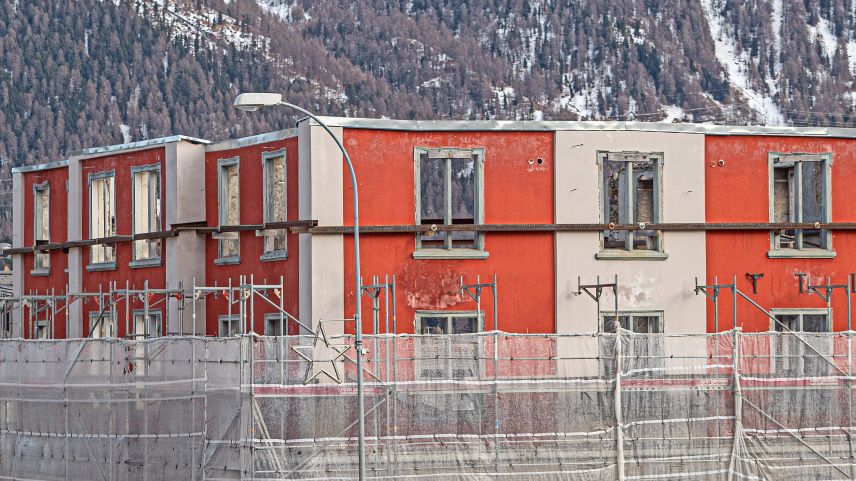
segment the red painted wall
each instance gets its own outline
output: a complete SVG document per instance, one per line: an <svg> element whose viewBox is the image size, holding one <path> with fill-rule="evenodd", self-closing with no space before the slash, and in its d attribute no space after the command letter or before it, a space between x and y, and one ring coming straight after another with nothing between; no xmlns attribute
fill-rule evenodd
<svg viewBox="0 0 856 481"><path fill-rule="evenodd" d="M287 220L298 220L298 141L296 136L283 140L206 153L205 170L207 225L213 227L218 226L218 160L239 156L240 223L245 224L261 224L263 220L263 172L262 153L286 148ZM283 275L286 288L283 301L285 310L298 318L298 234L289 234L287 241L288 259L262 262L259 257L263 254L263 237L257 237L255 231L247 231L240 234L240 264L220 266L213 264L218 255L218 241L209 235L206 239L206 285L226 286L231 278L233 285L238 285L240 275L254 276L254 284L278 284ZM208 335L217 335L219 330L218 316L228 314L228 305L220 292L216 299L209 295L206 306L206 327ZM264 334L264 314L279 312L263 300L257 299L255 303L255 319L254 332ZM291 322L289 333L297 333L297 325ZM266 295L275 302L279 300L272 291ZM237 314L239 306L234 304L232 313Z"/></svg>
<svg viewBox="0 0 856 481"><path fill-rule="evenodd" d="M553 132L409 132L344 129L344 143L355 165L359 186L361 223L365 225L413 225L415 221L414 147L485 148L484 182L485 223L553 223L554 217ZM397 284L397 333L413 333L416 310L476 310L476 303L458 292L459 276L464 275L466 283L474 283L478 274L483 282L489 282L497 274L499 328L506 332L555 333L554 280L554 237L552 233L485 233L485 245L489 258L481 260L414 260L415 236L411 234L376 234L361 236L361 267L365 285L374 276L395 275ZM355 287L352 237L346 235L344 253L345 277L345 317L351 317L355 308ZM344 169L344 223L351 226L353 217L352 192L348 171ZM489 290L484 290L481 307L485 314L484 330L494 330L493 299ZM363 296L363 332L372 333L372 312L369 296ZM528 163L540 158L544 163ZM353 323L345 331L353 332Z"/></svg>
<svg viewBox="0 0 856 481"><path fill-rule="evenodd" d="M89 238L89 174L111 170L115 171L115 195L116 231L117 235L131 235L133 231L132 217L133 207L133 186L131 174L131 167L160 163L161 167L161 199L163 226L167 215L165 198L166 186L165 148L160 147L147 150L105 156L81 161L81 234L83 238ZM165 289L165 276L166 242L162 241L161 266L133 268L129 265L133 258L133 242L124 242L117 244L116 258L117 268L113 270L90 272L86 270L90 257L89 248L82 248L82 292L98 292L100 288L107 291L111 281L117 281L119 290L125 288L124 281L129 280L131 289L143 289L146 279L152 289ZM100 307L94 299L90 299L83 303L83 312L84 336L90 332L89 319L90 312L100 312ZM126 335L125 322L125 306L124 301L117 304L117 336L121 337ZM131 312L144 308L143 302L135 299L129 307ZM166 311L161 309L162 318L166 323ZM153 298L151 303L159 299Z"/></svg>
<svg viewBox="0 0 856 481"><path fill-rule="evenodd" d="M856 187L856 142L847 139L752 136L706 136L706 218L708 222L769 222L769 193L768 152L786 152L833 153L831 173L832 222L856 222L856 210L852 209L852 193ZM809 273L813 284L825 283L828 275L834 284L845 284L850 273L856 271L856 232L848 231L833 232L832 246L837 255L835 259L769 259L766 254L770 248L770 236L768 231L751 232L707 232L707 282L713 283L715 275L721 283L730 283L736 274L738 287L765 308L826 308L826 303L817 296L800 294L795 272ZM738 299L737 322L746 331L767 331L770 327L769 319L743 299ZM833 297L833 330L847 330L846 299L842 290L837 290ZM719 330L731 329L733 325L731 294L725 291L719 299ZM752 294L752 284L746 273L763 273L765 278L758 280L758 294ZM708 331L714 331L712 302L708 304ZM717 165L720 160L725 161L723 166Z"/></svg>
<svg viewBox="0 0 856 481"><path fill-rule="evenodd" d="M58 243L67 241L67 197L68 167L22 173L24 203L23 208L24 228L22 246L34 246L34 203L33 186L47 181L50 188L49 234L51 243ZM23 279L22 294L44 294L52 289L58 294L64 292L69 278L65 271L68 265L67 254L59 250L50 251L50 276L31 276L34 265L34 254L23 255ZM54 338L66 338L65 313L61 312L55 317ZM28 315L24 315L24 335L29 336L31 326L27 322Z"/></svg>

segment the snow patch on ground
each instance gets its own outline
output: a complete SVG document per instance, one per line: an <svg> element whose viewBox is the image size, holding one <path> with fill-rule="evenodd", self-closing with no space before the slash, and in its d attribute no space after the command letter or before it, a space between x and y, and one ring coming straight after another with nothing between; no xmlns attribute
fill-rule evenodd
<svg viewBox="0 0 856 481"><path fill-rule="evenodd" d="M832 59L835 53L837 46L837 40L832 31L832 27L828 19L821 17L818 21L816 26L807 25L811 38L812 42L819 40L822 48L827 58Z"/></svg>
<svg viewBox="0 0 856 481"><path fill-rule="evenodd" d="M123 144L127 144L131 142L132 139L131 134L131 127L125 124L120 124L120 129L123 139Z"/></svg>
<svg viewBox="0 0 856 481"><path fill-rule="evenodd" d="M784 11L784 0L772 0L771 28L773 37L773 51L775 62L775 71L777 76L781 69L780 57L782 42L782 30Z"/></svg>
<svg viewBox="0 0 856 481"><path fill-rule="evenodd" d="M700 0L708 25L711 36L714 42L715 54L718 61L727 71L729 81L746 99L748 106L759 114L766 125L784 125L784 116L772 97L764 94L754 89L747 74L747 65L750 59L746 52L738 52L737 44L724 20L718 13L722 9L724 0Z"/></svg>
<svg viewBox="0 0 856 481"><path fill-rule="evenodd" d="M666 123L671 123L677 120L683 120L686 118L686 114L682 108L678 106L674 105L668 105L661 108L666 115L666 117L660 121Z"/></svg>

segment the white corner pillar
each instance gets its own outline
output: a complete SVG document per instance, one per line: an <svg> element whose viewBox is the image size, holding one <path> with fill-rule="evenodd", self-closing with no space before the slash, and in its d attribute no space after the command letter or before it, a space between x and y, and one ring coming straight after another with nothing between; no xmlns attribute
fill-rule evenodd
<svg viewBox="0 0 856 481"><path fill-rule="evenodd" d="M344 159L334 140L318 125L307 120L300 123L298 130L299 147L298 151L299 219L316 219L319 226L343 225L343 187ZM315 328L320 320L345 319L344 306L344 235L320 235L300 234L299 239L299 319ZM325 326L328 336L343 333L344 324L337 322ZM343 128L332 126L331 131L342 141Z"/></svg>

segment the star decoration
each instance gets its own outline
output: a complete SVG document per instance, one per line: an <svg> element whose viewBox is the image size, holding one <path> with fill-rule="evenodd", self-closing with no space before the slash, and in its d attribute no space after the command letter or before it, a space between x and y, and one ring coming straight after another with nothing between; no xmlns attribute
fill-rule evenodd
<svg viewBox="0 0 856 481"><path fill-rule="evenodd" d="M324 321L319 321L319 326L315 333L313 344L309 345L293 346L290 348L309 363L306 372L304 379L303 384L307 384L322 374L326 376L336 383L341 385L342 381L337 362L344 357L346 353L352 346L343 344L339 345L330 344L324 329ZM312 359L299 350L302 349L316 349L320 340L324 345L327 350L332 350L335 354L329 359ZM329 362L332 368L332 374L326 367L321 369L315 370L315 363L327 363Z"/></svg>

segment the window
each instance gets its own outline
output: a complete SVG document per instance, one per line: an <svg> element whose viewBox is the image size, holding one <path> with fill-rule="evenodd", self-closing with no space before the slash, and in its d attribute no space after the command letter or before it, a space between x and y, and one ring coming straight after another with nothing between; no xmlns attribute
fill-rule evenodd
<svg viewBox="0 0 856 481"><path fill-rule="evenodd" d="M219 185L218 194L219 216L218 221L220 226L234 226L240 224L239 210L240 206L239 177L239 159L235 157L230 159L219 159L218 164L218 181ZM219 261L234 262L239 261L239 253L240 241L238 232L218 233L219 247Z"/></svg>
<svg viewBox="0 0 856 481"><path fill-rule="evenodd" d="M114 337L114 328L111 316L107 313L95 312L90 312L89 317L89 327L92 338Z"/></svg>
<svg viewBox="0 0 856 481"><path fill-rule="evenodd" d="M828 312L825 310L772 310L778 322L771 320L771 330L778 332L830 332L830 328L828 320Z"/></svg>
<svg viewBox="0 0 856 481"><path fill-rule="evenodd" d="M633 152L599 152L598 161L601 173L601 200L603 208L602 217L604 224L649 224L662 222L661 206L662 192L662 154ZM607 230L603 232L602 245L603 250L635 251L642 254L663 251L661 231L641 229L634 231ZM605 258L609 256L598 256Z"/></svg>
<svg viewBox="0 0 856 481"><path fill-rule="evenodd" d="M101 239L116 236L116 231L114 179L114 173L112 171L90 174L89 179L89 239ZM115 262L115 245L97 244L90 246L90 264L106 264Z"/></svg>
<svg viewBox="0 0 856 481"><path fill-rule="evenodd" d="M624 370L633 370L638 369L642 372L647 372L654 376L663 375L661 370L664 366L664 358L663 341L660 336L648 335L663 333L663 311L655 311L623 312L619 310L618 319L622 328L635 334L641 334L622 338L626 345L627 352L633 355L625 356L622 362ZM602 364L602 375L607 376L614 376L614 349L610 343L603 344L599 347L608 351L601 353L601 357L612 360ZM616 321L616 313L601 312L601 332L608 333L615 333Z"/></svg>
<svg viewBox="0 0 856 481"><path fill-rule="evenodd" d="M287 222L286 156L285 149L273 152L263 154L264 171L264 224ZM286 249L287 229L272 229L263 231L264 241L264 254L261 260L272 259L286 258Z"/></svg>
<svg viewBox="0 0 856 481"><path fill-rule="evenodd" d="M237 316L219 316L219 337L225 337L238 335L241 333L239 319Z"/></svg>
<svg viewBox="0 0 856 481"><path fill-rule="evenodd" d="M140 339L158 337L163 335L162 315L160 311L154 311L150 310L148 314L148 322L146 322L146 317L145 310L136 310L133 315L134 323L134 330L133 334L135 338Z"/></svg>
<svg viewBox="0 0 856 481"><path fill-rule="evenodd" d="M417 339L417 372L420 379L459 379L476 377L478 372L478 338L474 336L426 336ZM482 315L476 312L451 312L436 311L432 312L416 312L416 333L432 335L441 334L473 334L481 331Z"/></svg>
<svg viewBox="0 0 856 481"><path fill-rule="evenodd" d="M775 372L783 376L792 376L799 377L815 375L828 375L830 368L830 363L823 357L829 357L832 351L831 339L824 335L814 335L818 333L831 332L831 325L830 312L825 309L773 309L771 312L778 322L771 320L771 331L775 332L772 345L775 362Z"/></svg>
<svg viewBox="0 0 856 481"><path fill-rule="evenodd" d="M39 246L50 243L50 221L49 217L50 207L50 190L48 182L46 181L40 184L34 185L33 189L34 195L34 245ZM47 251L40 251L36 250L34 254L34 265L33 274L45 274L49 272L49 263L50 253Z"/></svg>
<svg viewBox="0 0 856 481"><path fill-rule="evenodd" d="M663 332L662 327L662 312L636 312L632 313L619 311L618 318L623 329L636 333L647 334L659 333ZM616 317L614 313L610 314L605 312L601 314L602 324L602 332L609 333L615 333L615 321Z"/></svg>
<svg viewBox="0 0 856 481"><path fill-rule="evenodd" d="M277 314L270 314L265 317L265 336L281 336L285 335L285 329L284 329L286 320L283 315Z"/></svg>
<svg viewBox="0 0 856 481"><path fill-rule="evenodd" d="M161 205L160 168L159 164L144 166L132 168L133 198L133 234L139 234L155 232L162 230L161 211ZM134 264L152 264L144 261L159 261L161 256L161 239L143 239L133 241L133 256Z"/></svg>
<svg viewBox="0 0 856 481"><path fill-rule="evenodd" d="M37 321L35 324L34 339L48 339L49 337L48 321Z"/></svg>
<svg viewBox="0 0 856 481"><path fill-rule="evenodd" d="M416 222L421 225L443 224L450 225L465 225L482 224L484 219L483 200L483 175L484 149L426 149L416 148L415 153L416 171ZM487 256L483 251L483 234L475 231L456 231L417 235L417 253L413 256L417 258L435 257L482 258Z"/></svg>
<svg viewBox="0 0 856 481"><path fill-rule="evenodd" d="M776 223L821 223L830 222L831 215L830 174L831 154L789 154L771 153L769 158L771 174L770 185L771 198L770 203L770 221ZM831 235L828 229L782 229L771 232L772 251L768 254L772 257L778 256L809 255L820 251L821 256L831 250Z"/></svg>

